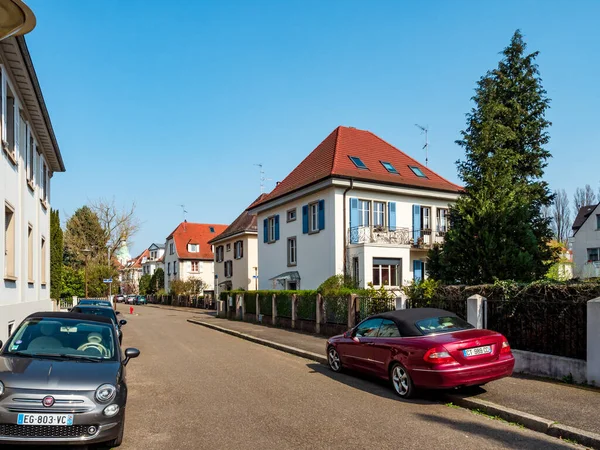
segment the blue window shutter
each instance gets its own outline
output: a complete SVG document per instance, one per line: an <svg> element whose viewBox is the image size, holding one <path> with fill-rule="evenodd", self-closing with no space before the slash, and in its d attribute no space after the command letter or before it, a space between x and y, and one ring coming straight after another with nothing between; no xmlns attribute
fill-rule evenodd
<svg viewBox="0 0 600 450"><path fill-rule="evenodd" d="M302 222L303 234L307 234L309 230L308 231L309 225L308 206L309 205L306 205L302 206Z"/></svg>
<svg viewBox="0 0 600 450"><path fill-rule="evenodd" d="M322 231L325 227L325 215L324 200L319 200L318 205L318 229Z"/></svg>
<svg viewBox="0 0 600 450"><path fill-rule="evenodd" d="M418 282L422 281L423 277L422 268L423 270L423 265L422 261L416 260L413 261L413 262L414 282Z"/></svg>
<svg viewBox="0 0 600 450"><path fill-rule="evenodd" d="M389 230L391 231L395 231L396 229L396 203L394 202L389 202L388 205L388 222Z"/></svg>
<svg viewBox="0 0 600 450"><path fill-rule="evenodd" d="M268 219L264 219L263 223L264 239L264 243L267 243L268 241Z"/></svg>
<svg viewBox="0 0 600 450"><path fill-rule="evenodd" d="M277 215L274 217L275 225L275 241L279 240L280 236L279 227L279 215Z"/></svg>
<svg viewBox="0 0 600 450"><path fill-rule="evenodd" d="M413 205L413 238L415 242L414 243L416 244L418 239L421 237L421 209L420 205Z"/></svg>
<svg viewBox="0 0 600 450"><path fill-rule="evenodd" d="M358 243L358 230L355 228L358 227L359 222L358 199L356 198L349 198L350 210L349 220L350 238L350 243Z"/></svg>

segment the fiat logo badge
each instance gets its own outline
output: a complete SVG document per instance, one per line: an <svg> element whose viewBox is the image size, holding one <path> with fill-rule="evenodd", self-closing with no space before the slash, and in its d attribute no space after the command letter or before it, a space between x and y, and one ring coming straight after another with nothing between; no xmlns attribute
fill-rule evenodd
<svg viewBox="0 0 600 450"><path fill-rule="evenodd" d="M55 401L54 397L50 396L45 396L47 397L44 397L42 402L44 407L50 407L54 405Z"/></svg>

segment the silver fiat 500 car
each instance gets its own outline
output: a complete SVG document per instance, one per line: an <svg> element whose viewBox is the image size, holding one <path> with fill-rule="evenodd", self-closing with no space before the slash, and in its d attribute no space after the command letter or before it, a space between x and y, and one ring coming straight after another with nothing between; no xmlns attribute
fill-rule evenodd
<svg viewBox="0 0 600 450"><path fill-rule="evenodd" d="M41 312L30 315L22 322L3 347L0 341L0 444L16 443L37 445L50 444L87 444L104 443L112 447L119 446L123 440L127 394L125 367L130 359L139 356L139 350L130 347L122 354L112 321L108 318L77 313Z"/></svg>

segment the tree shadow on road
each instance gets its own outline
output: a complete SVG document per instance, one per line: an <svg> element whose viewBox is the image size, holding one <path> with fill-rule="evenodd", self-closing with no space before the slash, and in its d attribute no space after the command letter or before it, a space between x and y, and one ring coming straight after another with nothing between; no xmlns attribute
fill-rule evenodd
<svg viewBox="0 0 600 450"><path fill-rule="evenodd" d="M483 421L465 420L457 421L444 417L423 413L417 413L418 417L423 420L429 422L442 432L444 427L467 434L481 437L489 441L494 441L499 445L505 448L522 449L559 450L568 449L581 448L558 439L554 439L532 431L527 430L523 433L517 433L518 428L514 425L510 425L505 423L505 427L498 428L488 425ZM495 419L487 418L491 421Z"/></svg>
<svg viewBox="0 0 600 450"><path fill-rule="evenodd" d="M443 400L443 393L435 391L419 391L415 399L404 400L396 395L390 383L385 380L345 369L342 373L333 372L330 368L322 364L316 363L310 363L306 366L311 369L311 374L316 374L324 376L353 388L391 400L416 404L429 405L435 404Z"/></svg>

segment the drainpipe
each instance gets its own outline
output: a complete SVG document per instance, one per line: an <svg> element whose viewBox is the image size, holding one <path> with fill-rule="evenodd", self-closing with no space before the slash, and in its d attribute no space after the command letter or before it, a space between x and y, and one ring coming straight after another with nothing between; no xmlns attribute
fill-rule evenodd
<svg viewBox="0 0 600 450"><path fill-rule="evenodd" d="M347 276L347 246L346 215L346 207L347 209L346 195L349 191L353 189L353 179L350 179L350 187L346 188L343 194L343 219L344 241L344 246L343 250L344 262L343 273L345 279ZM348 229L349 232L349 226Z"/></svg>

